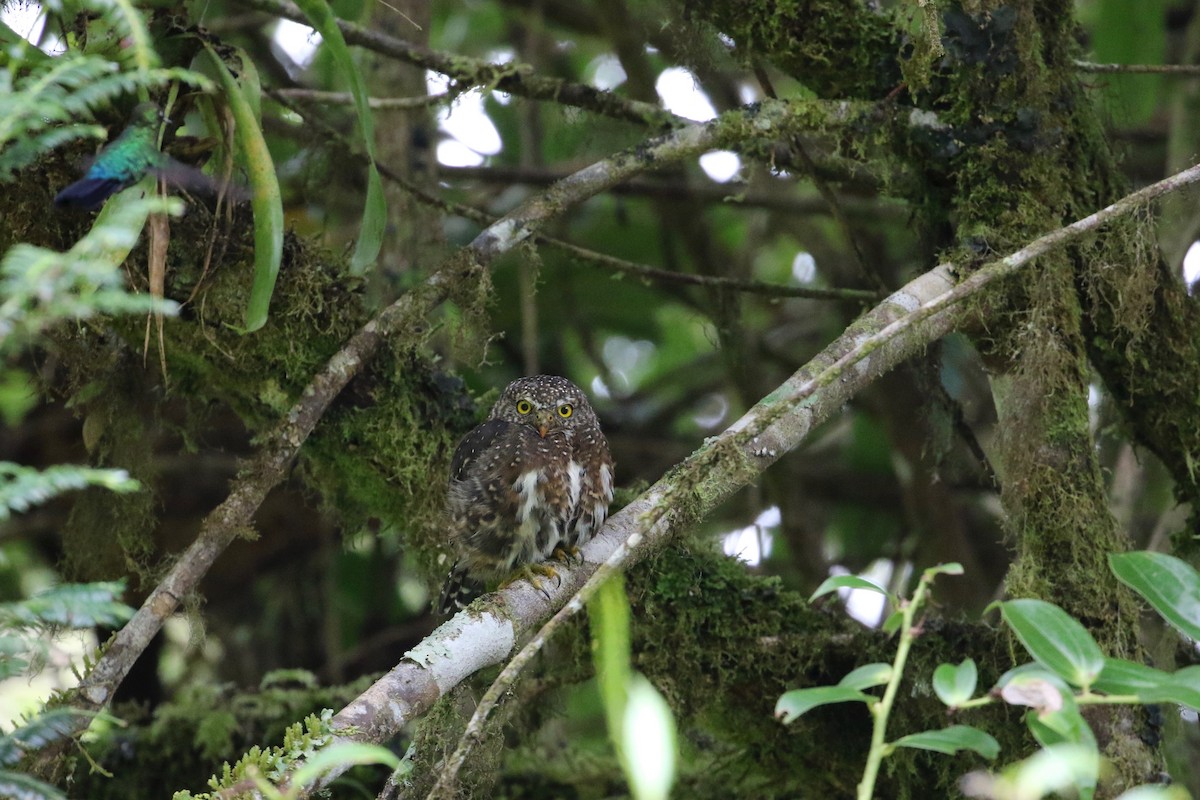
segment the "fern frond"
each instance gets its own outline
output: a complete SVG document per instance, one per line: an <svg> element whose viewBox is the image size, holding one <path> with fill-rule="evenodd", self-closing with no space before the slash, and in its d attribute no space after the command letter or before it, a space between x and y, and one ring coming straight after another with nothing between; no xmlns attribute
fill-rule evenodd
<svg viewBox="0 0 1200 800"><path fill-rule="evenodd" d="M63 253L25 243L13 245L0 260L0 353L10 350L49 325L64 319L83 319L98 314L143 313L151 311L174 315L178 307L174 302L126 291L120 265L136 243L149 212L181 213L182 203L176 198L127 198L108 206L91 230L68 251Z"/></svg>
<svg viewBox="0 0 1200 800"><path fill-rule="evenodd" d="M172 82L185 83L203 91L212 91L214 86L211 80L196 72L181 68L155 68L137 72L121 72L116 64L97 56L65 55L44 64L19 81L11 92L0 91L0 182L11 179L16 171L32 162L43 153L66 142L82 138L103 138L105 133L102 127L80 123L116 100L146 89L161 87ZM0 90L11 77L8 73L0 71Z"/></svg>
<svg viewBox="0 0 1200 800"><path fill-rule="evenodd" d="M24 512L33 506L41 504L64 492L95 486L106 488L118 492L130 492L140 488L140 484L121 469L98 469L68 465L52 466L43 471L9 462L0 462L0 521L6 520L13 512Z"/></svg>
<svg viewBox="0 0 1200 800"><path fill-rule="evenodd" d="M132 57L138 71L145 73L159 65L159 58L151 43L150 36L142 14L130 0L89 0L86 4L104 13L120 29L126 34L126 38L132 43Z"/></svg>
<svg viewBox="0 0 1200 800"><path fill-rule="evenodd" d="M35 715L9 733L0 737L0 765L10 766L20 760L26 752L39 749L73 735L77 729L76 722L80 716L95 717L94 713L72 708L57 708Z"/></svg>
<svg viewBox="0 0 1200 800"><path fill-rule="evenodd" d="M23 800L66 800L66 795L51 785L25 774L0 769L0 797L11 797Z"/></svg>
<svg viewBox="0 0 1200 800"><path fill-rule="evenodd" d="M10 180L16 172L32 163L43 154L72 141L87 138L102 138L106 132L98 125L69 124L13 141L11 145L0 152L0 182Z"/></svg>
<svg viewBox="0 0 1200 800"><path fill-rule="evenodd" d="M14 92L0 97L0 146L19 135L23 130L38 129L54 122L66 121L70 118L63 106L63 99L69 92L78 90L108 73L117 72L117 65L104 59L88 56L65 56L50 63L49 69L41 70L18 82Z"/></svg>
<svg viewBox="0 0 1200 800"><path fill-rule="evenodd" d="M121 581L59 585L26 600L0 604L0 626L10 629L21 628L34 628L38 629L61 628L81 629L102 625L112 627L122 624L132 616L134 610L119 600L124 591L124 585Z"/></svg>

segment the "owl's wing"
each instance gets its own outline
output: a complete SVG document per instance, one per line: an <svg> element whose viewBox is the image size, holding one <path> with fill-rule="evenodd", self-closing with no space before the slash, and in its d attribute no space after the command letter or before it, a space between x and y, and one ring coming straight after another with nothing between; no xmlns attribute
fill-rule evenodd
<svg viewBox="0 0 1200 800"><path fill-rule="evenodd" d="M489 420L470 431L461 441L455 451L452 458L450 474L452 481L459 481L464 479L470 471L481 453L487 451L490 446L514 424L501 420Z"/></svg>

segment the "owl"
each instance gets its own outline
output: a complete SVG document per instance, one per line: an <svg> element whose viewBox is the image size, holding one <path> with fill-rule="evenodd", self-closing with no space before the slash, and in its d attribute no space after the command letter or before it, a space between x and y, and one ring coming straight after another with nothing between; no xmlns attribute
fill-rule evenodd
<svg viewBox="0 0 1200 800"><path fill-rule="evenodd" d="M539 587L538 575L556 577L553 567L540 563L553 556L564 558L591 539L604 522L613 493L613 461L595 413L583 392L573 382L558 376L540 375L512 381L492 408L487 421L470 431L456 447L451 466L447 501L450 538L458 556L441 593L439 612L446 614L463 607L481 593L486 584L525 577Z"/></svg>

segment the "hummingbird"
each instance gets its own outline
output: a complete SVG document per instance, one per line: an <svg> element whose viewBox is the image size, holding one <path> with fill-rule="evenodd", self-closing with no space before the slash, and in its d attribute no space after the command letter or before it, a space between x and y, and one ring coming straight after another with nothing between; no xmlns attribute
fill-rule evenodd
<svg viewBox="0 0 1200 800"><path fill-rule="evenodd" d="M56 207L93 210L99 207L113 194L135 183L148 173L162 167L168 159L157 147L157 130L163 119L160 109L153 102L144 102L134 108L127 126L116 139L106 146L91 163L83 177L60 191L53 200Z"/></svg>
<svg viewBox="0 0 1200 800"><path fill-rule="evenodd" d="M179 162L162 152L157 145L158 128L165 119L154 102L142 102L134 108L127 127L94 158L82 178L61 190L54 199L55 207L89 210L96 210L113 194L136 183L147 174L152 173L166 178L167 182L178 187L194 189L216 194L222 184L195 168ZM234 200L243 200L249 195L240 187L226 185L227 194Z"/></svg>

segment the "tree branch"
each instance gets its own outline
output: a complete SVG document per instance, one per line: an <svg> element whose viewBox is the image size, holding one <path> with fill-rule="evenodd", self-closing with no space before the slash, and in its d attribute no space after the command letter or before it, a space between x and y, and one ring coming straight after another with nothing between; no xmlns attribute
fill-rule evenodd
<svg viewBox="0 0 1200 800"><path fill-rule="evenodd" d="M374 97L368 98L369 107L373 110L408 110L421 109L451 102L461 91L448 91L443 93L411 97L386 98ZM351 106L356 102L351 93L297 88L279 88L272 91L278 96L298 101L319 103L332 105Z"/></svg>
<svg viewBox="0 0 1200 800"><path fill-rule="evenodd" d="M614 187L611 194L672 199L695 199L725 203L735 208L762 208L782 213L802 215L832 214L828 203L819 195L797 196L791 192L763 191L738 183L721 184L639 179ZM565 177L565 173L557 170L495 165L476 167L453 167L438 165L437 176L448 180L472 180L503 185L520 184L539 186L549 185ZM894 200L872 197L851 197L839 199L846 215L862 219L878 220L882 217L891 220L904 221L910 212L907 204ZM818 163L814 165L816 177L822 180L838 179L830 174L840 164L828 164L824 167ZM873 188L881 181L877 179L870 182Z"/></svg>
<svg viewBox="0 0 1200 800"><path fill-rule="evenodd" d="M1087 73L1110 74L1156 74L1185 77L1200 77L1200 65L1173 65L1097 63L1077 60L1073 63L1077 70Z"/></svg>

